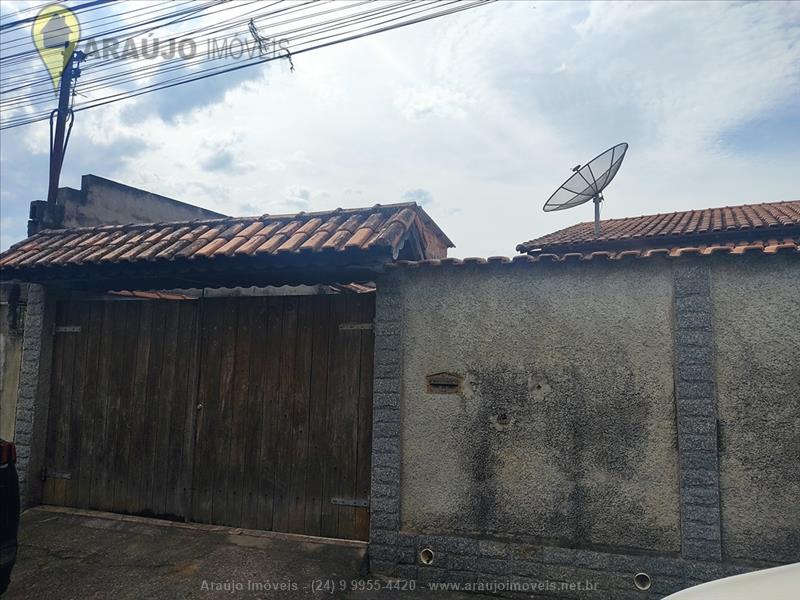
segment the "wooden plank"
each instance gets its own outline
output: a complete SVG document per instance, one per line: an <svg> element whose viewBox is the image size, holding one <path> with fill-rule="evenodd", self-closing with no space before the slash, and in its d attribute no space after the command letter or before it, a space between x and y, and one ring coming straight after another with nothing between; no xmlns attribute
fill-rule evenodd
<svg viewBox="0 0 800 600"><path fill-rule="evenodd" d="M125 428L125 434L122 438L127 445L127 469L118 475L123 479L122 487L114 487L115 501L120 500L123 513L151 515L147 499L143 498L142 490L148 481L142 476L147 473L146 457L152 440L152 427L147 395L147 380L150 367L150 351L153 344L153 310L156 303L151 301L130 300L131 305L136 305L135 328L136 336L135 355L127 375L129 387L124 401L125 409L125 421L119 425Z"/></svg>
<svg viewBox="0 0 800 600"><path fill-rule="evenodd" d="M359 376L358 407L356 455L356 497L360 499L369 499L371 487L371 456L373 395L374 333L372 329L361 330L361 346ZM355 522L354 539L365 540L369 539L370 512L368 508L355 508ZM357 296L360 304L360 322L374 322L375 294L361 294Z"/></svg>
<svg viewBox="0 0 800 600"><path fill-rule="evenodd" d="M334 451L338 462L339 484L337 496L352 498L356 497L356 472L358 417L359 372L361 351L361 330L339 328L338 334L341 340L339 350L342 354L339 377L341 384L336 406L337 420L336 427L341 433L340 441ZM337 537L345 539L354 539L356 526L355 513L357 509L351 506L339 506ZM356 322L360 315L358 296L353 294L343 294L336 297L335 302L343 302L344 322L349 323Z"/></svg>
<svg viewBox="0 0 800 600"><path fill-rule="evenodd" d="M135 430L129 466L128 484L134 500L130 512L147 516L155 516L151 500L154 487L152 467L155 459L154 441L158 423L155 419L156 407L160 402L162 380L160 372L162 367L163 345L163 334L166 316L166 307L164 302L156 301L142 301L141 305L142 317L140 323L140 335L135 373L134 394L132 401L132 418L130 424Z"/></svg>
<svg viewBox="0 0 800 600"><path fill-rule="evenodd" d="M104 412L104 406L99 395L100 371L102 361L101 346L104 338L103 325L103 305L100 301L86 302L89 312L87 328L88 348L85 369L87 379L82 407L83 433L81 437L80 458L80 470L78 478L78 492L75 506L82 508L91 508L92 473L97 455L97 449L95 445L95 436L97 431L102 428Z"/></svg>
<svg viewBox="0 0 800 600"><path fill-rule="evenodd" d="M68 318L81 329L75 335L75 351L73 365L73 379L70 397L70 412L67 457L67 470L71 475L71 479L65 482L65 493L64 506L76 507L77 502L81 468L83 440L88 425L87 421L85 392L87 385L87 364L89 348L89 342L93 333L90 329L90 307L84 302L74 302L72 306L72 315Z"/></svg>
<svg viewBox="0 0 800 600"><path fill-rule="evenodd" d="M153 342L152 335L154 330L158 330L160 323L154 323L154 302L133 300L128 302L132 311L135 305L136 314L128 317L136 320L126 328L126 336L135 326L136 340L132 361L128 366L126 377L130 378L129 389L131 394L122 397L124 408L119 409L122 420L118 426L126 430L117 443L126 444L127 456L123 458L125 465L122 471L115 474L118 483L115 487L115 505L123 512L130 514L146 514L147 502L142 496L142 490L146 488L147 462L145 457L151 434L148 411L147 394L150 355ZM126 340L126 343L133 344L133 340Z"/></svg>
<svg viewBox="0 0 800 600"><path fill-rule="evenodd" d="M127 339L128 315L128 302L109 303L105 304L113 325L109 348L105 358L109 363L106 410L102 444L103 451L98 462L98 477L97 488L99 499L98 507L102 510L113 511L114 499L116 451L119 440L118 435L121 399L123 395L125 372L130 369L130 364L124 364L122 345L130 343ZM131 352L127 352L128 360Z"/></svg>
<svg viewBox="0 0 800 600"><path fill-rule="evenodd" d="M245 394L246 402L243 409L247 415L243 432L243 456L242 469L244 476L242 492L241 526L247 528L258 528L258 503L263 469L259 461L261 443L267 437L263 430L264 424L263 416L268 369L266 363L270 354L267 340L268 324L267 319L269 302L269 298L254 298L249 301L251 308L248 312L249 324L251 333L250 350L248 359L249 367L248 389Z"/></svg>
<svg viewBox="0 0 800 600"><path fill-rule="evenodd" d="M204 523L212 523L212 509L214 476L214 444L218 426L217 416L220 387L220 361L222 354L222 326L225 315L219 308L221 300L215 299L200 300L202 313L200 345L199 376L193 462L192 499L191 520Z"/></svg>
<svg viewBox="0 0 800 600"><path fill-rule="evenodd" d="M178 353L184 351L178 347L180 319L180 301L160 301L165 313L164 326L158 335L162 353L160 364L156 363L155 368L158 369L156 379L160 382L154 403L149 402L151 419L153 429L151 475L152 488L149 495L151 510L157 516L165 516L167 491L178 483L168 478L168 457L171 415L174 408L179 402L176 396L177 379L180 375L177 370Z"/></svg>
<svg viewBox="0 0 800 600"><path fill-rule="evenodd" d="M176 373L176 386L174 398L169 415L169 437L165 460L168 484L165 488L164 514L170 518L177 519L188 518L189 502L188 496L191 488L191 448L194 442L194 418L196 414L197 360L199 342L197 334L197 302L193 301L177 301L178 312Z"/></svg>
<svg viewBox="0 0 800 600"><path fill-rule="evenodd" d="M212 444L214 449L210 464L213 474L212 523L226 523L228 518L227 489L230 473L229 463L231 438L233 384L238 314L238 298L224 298L218 308L224 315L221 330L222 342L221 353L218 359L220 374L219 393L213 404L215 405L216 433L213 437L207 438L202 442Z"/></svg>
<svg viewBox="0 0 800 600"><path fill-rule="evenodd" d="M274 514L277 468L277 451L280 407L279 403L280 391L280 361L283 345L284 297L269 297L267 301L268 307L267 315L266 352L263 356L262 411L258 464L259 479L258 516L257 529L274 530Z"/></svg>
<svg viewBox="0 0 800 600"><path fill-rule="evenodd" d="M290 466L288 499L289 508L288 533L305 533L305 516L306 502L305 487L308 468L308 434L310 414L309 405L312 361L313 309L310 296L296 296L295 300L297 307L297 329L295 370L291 388L291 420L287 424L291 429L289 462Z"/></svg>
<svg viewBox="0 0 800 600"><path fill-rule="evenodd" d="M98 510L111 510L111 500L108 492L110 477L110 466L112 455L108 447L113 443L114 420L110 413L114 403L112 398L113 392L114 358L117 352L115 345L119 340L120 331L124 326L119 305L114 306L107 302L100 303L102 316L102 337L100 343L100 359L98 365L97 399L99 413L93 434L93 446L95 450L95 456L92 462L92 475L89 507Z"/></svg>
<svg viewBox="0 0 800 600"><path fill-rule="evenodd" d="M133 437L137 430L136 424L132 420L135 415L134 406L134 388L140 373L137 358L141 351L139 344L140 334L141 301L124 301L122 303L125 323L123 336L121 340L114 360L119 363L116 403L116 411L112 414L116 423L115 442L112 446L114 457L112 465L113 493L112 512L128 512L132 504L128 487L130 455L134 452ZM135 460L142 460L137 456Z"/></svg>
<svg viewBox="0 0 800 600"><path fill-rule="evenodd" d="M291 501L289 494L290 468L291 429L286 425L292 421L292 393L295 374L298 309L296 299L288 295L284 299L282 346L280 350L280 361L279 390L275 416L277 425L274 449L275 469L273 507L273 531L288 531L289 523L289 512Z"/></svg>
<svg viewBox="0 0 800 600"><path fill-rule="evenodd" d="M341 465L344 459L342 448L346 443L343 427L344 423L341 408L345 401L344 397L346 385L345 373L347 364L352 360L352 348L348 347L347 338L352 338L352 332L340 331L339 325L347 320L345 297L333 294L330 298L331 303L330 318L329 368L327 386L327 404L326 425L327 435L324 440L324 452L326 457L322 504L321 535L327 537L340 537L339 526L340 507L331 503L331 498L343 496Z"/></svg>
<svg viewBox="0 0 800 600"><path fill-rule="evenodd" d="M59 390L61 409L57 432L57 453L54 464L46 466L71 475L71 442L70 437L74 414L79 411L79 407L74 405L73 389L76 367L76 354L80 333L58 333L65 336L63 347L64 354L63 369L61 375L61 385ZM57 505L65 506L67 502L67 489L72 479L58 478L55 484L55 497ZM65 302L64 316L65 322L55 325L73 325L78 316L79 307L76 302L69 300Z"/></svg>
<svg viewBox="0 0 800 600"><path fill-rule="evenodd" d="M63 421L65 396L64 383L63 379L65 370L66 356L65 347L68 341L67 336L63 334L53 339L53 362L51 376L51 395L48 413L48 422L46 438L46 455L45 468L56 468L59 453L60 433L60 425ZM63 490L59 489L60 483L54 479L46 479L43 488L43 501L48 504L59 504L63 496ZM55 324L65 323L66 302L58 300L55 311Z"/></svg>
<svg viewBox="0 0 800 600"><path fill-rule="evenodd" d="M330 335L330 296L326 295L312 296L313 327L310 395L310 403L307 471L305 489L306 502L304 531L310 535L321 535L323 492L327 456L325 440L328 435L327 408L328 410L327 393Z"/></svg>
<svg viewBox="0 0 800 600"><path fill-rule="evenodd" d="M231 413L230 444L226 482L227 504L225 520L220 523L241 527L242 523L243 496L251 478L250 474L245 471L245 464L247 452L248 435L256 435L251 424L255 421L250 413L249 398L251 383L251 347L253 335L253 318L255 307L252 298L241 298L236 301L238 309L238 319L235 335L235 358L233 364L233 375L231 401Z"/></svg>

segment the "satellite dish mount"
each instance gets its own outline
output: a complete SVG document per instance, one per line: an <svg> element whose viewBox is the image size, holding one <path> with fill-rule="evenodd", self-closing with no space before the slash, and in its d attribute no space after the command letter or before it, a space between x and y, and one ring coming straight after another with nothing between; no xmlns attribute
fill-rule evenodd
<svg viewBox="0 0 800 600"><path fill-rule="evenodd" d="M602 193L598 193L593 199L594 207L594 233L595 237L599 237L601 233L600 220L600 204L603 200Z"/></svg>
<svg viewBox="0 0 800 600"><path fill-rule="evenodd" d="M596 238L601 235L600 218L600 203L604 200L603 191L615 176L621 165L628 148L628 143L621 143L605 151L583 166L578 165L572 169L574 174L554 192L545 204L542 210L549 212L571 208L592 200L594 204L594 234Z"/></svg>

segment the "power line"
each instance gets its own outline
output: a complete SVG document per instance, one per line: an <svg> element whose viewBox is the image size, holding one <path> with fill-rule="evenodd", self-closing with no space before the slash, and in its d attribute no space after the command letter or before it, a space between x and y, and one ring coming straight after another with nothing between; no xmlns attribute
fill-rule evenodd
<svg viewBox="0 0 800 600"><path fill-rule="evenodd" d="M177 57L162 62L151 64L140 69L135 68L136 64L132 64L132 69L115 74L108 75L97 79L85 79L81 89L85 92L100 86L91 86L96 81L105 81L117 79L116 83L121 83L118 78L131 76L122 82L139 79L143 76L153 73L162 73L184 68L192 68L202 63L213 62L218 59L201 58L194 60ZM372 15L376 16L390 11L396 6L400 5L407 6L413 3L406 0L391 5L387 4L380 4L381 8L354 15L349 15L293 29L272 33L270 37L283 39L292 34L316 28L323 32L322 27L332 23L338 23L348 20L355 23L356 17L360 18L364 15L368 16ZM229 25L211 29L208 34L219 33L247 23L253 18L246 17ZM106 63L112 63L92 70L92 76L103 70L119 67L118 61L107 59ZM306 17L300 17L268 24L271 27L294 22ZM310 15L317 16L342 9L337 8ZM169 42L184 36L175 36L165 41ZM202 30L196 30L186 35L193 35ZM368 0L364 0L361 4L371 4ZM423 0L413 0L413 2L420 2ZM430 4L437 0L429 0ZM303 37L299 35L293 40ZM42 82L47 83L46 77ZM213 41L207 38L206 42ZM139 63L144 59L138 59Z"/></svg>
<svg viewBox="0 0 800 600"><path fill-rule="evenodd" d="M448 10L418 18L405 22L353 35L337 40L317 44L313 46L294 51L291 54L296 55L385 32L463 11L482 5L491 3L495 0L476 0L470 3L452 0L461 6ZM255 65L282 59L282 57L271 57L205 74L187 78L176 82L159 85L146 86L137 92L117 94L88 105L77 108L76 112L108 104L129 98L134 97L162 89L166 89L187 83L204 79L225 73L237 71Z"/></svg>
<svg viewBox="0 0 800 600"><path fill-rule="evenodd" d="M270 35L272 39L288 39L293 56L453 14L488 4L495 0L474 0L470 2L423 2L412 0L389 5L383 4L378 8L284 30ZM162 62L136 71L136 60L132 65L133 69L82 81L80 89L84 92L100 91L110 85L117 86L139 81L143 75L157 77L186 68L195 69L188 73L153 82L132 90L124 90L88 100L73 110L77 112L117 102L145 94L228 73L259 64L284 59L284 55L264 57L259 55L242 61L235 65L218 65L196 70L202 65L214 62L218 59L202 58L185 61L179 58L173 59L167 68ZM16 127L46 119L48 113L34 111L30 106L25 108L24 112L6 120L0 129ZM236 27L239 23L237 16L231 19L233 24L219 24L222 31ZM303 16L282 21L286 24L303 21ZM22 97L18 96L11 99L18 103ZM270 23L268 27L275 27L276 23ZM49 101L49 97L38 102ZM334 9L323 12L333 13ZM23 108L17 104L16 109Z"/></svg>
<svg viewBox="0 0 800 600"><path fill-rule="evenodd" d="M4 90L5 94L23 89L41 87L46 88L38 93L23 94L9 98L6 96L5 107L19 99L33 99L44 96L49 102L50 92L50 79L45 75L36 75L32 79L24 80L18 85ZM164 41L170 42L181 37L192 36L204 30L211 29L211 33L224 31L232 26L246 23L247 17L237 21L226 20L222 23L233 23L219 27L215 24L177 35ZM127 61L112 57L95 62L90 71L90 77L102 71L119 68ZM159 70L165 63L178 62L188 67L190 63L179 57L171 60L155 63L138 71L140 75L134 75L135 80L147 71ZM270 15L287 12L297 9L297 5L277 11L272 11L263 14ZM264 8L269 8L281 0L277 0ZM118 78L120 75L109 75L110 79ZM83 80L88 83L94 82L95 79ZM260 0L251 0L248 4L256 3ZM87 90L86 85L82 89ZM252 15L259 13L248 13Z"/></svg>
<svg viewBox="0 0 800 600"><path fill-rule="evenodd" d="M207 69L200 72L200 77L196 76L192 77L185 75L165 81L159 82L146 86L145 91L160 89L195 80L237 69L235 68L218 68ZM6 122L6 126L17 125L21 123L35 122L38 116L29 114L24 115L20 115L16 118ZM93 105L101 101L104 105L109 99L116 101L117 97L121 99L131 94L131 92L120 92L122 93L113 94L104 98L94 99ZM267 62L263 59L251 61L243 66L248 66L262 62ZM134 90L133 95L141 95ZM83 109L91 107L90 105L85 105ZM332 36L324 36L328 38Z"/></svg>
<svg viewBox="0 0 800 600"><path fill-rule="evenodd" d="M118 13L107 14L90 20L80 19L81 36L84 40L89 32L93 32L107 25L99 25L101 21L118 20L121 18L128 18L133 15L140 17L144 15L162 11L173 10L176 5L192 4L194 0L185 0L181 2L170 0L163 0L155 4L146 3L139 7ZM27 44L30 40L30 32L27 28L19 32L20 36L0 41L0 50L7 52L11 49ZM14 41L14 45L9 45Z"/></svg>
<svg viewBox="0 0 800 600"><path fill-rule="evenodd" d="M86 10L104 4L108 4L117 0L91 0L91 1L69 9L74 13L82 10ZM0 31L23 24L30 23L36 19L36 15L22 19L13 22L0 25ZM48 4L44 4L45 8Z"/></svg>
<svg viewBox="0 0 800 600"><path fill-rule="evenodd" d="M148 21L120 26L100 32L94 33L90 36L84 36L81 41L86 42L90 40L106 37L132 29L141 25L148 25L166 19L182 15L188 12L193 12L216 5L230 2L232 0L207 0L201 7L197 8L197 2L189 2L196 8L184 8L176 12L155 18L149 19ZM0 63L3 60L8 61L37 54L38 50L35 48L9 55L0 59ZM126 11L115 16L120 18L134 11ZM28 42L22 42L12 47L19 47L28 45Z"/></svg>
<svg viewBox="0 0 800 600"><path fill-rule="evenodd" d="M99 78L92 77L102 71L119 68L122 61L109 58L94 65L88 78L84 77L81 88L84 92L99 88L101 85L93 85L96 81L104 83L114 79L116 84L139 79L144 76L156 73L161 73L182 68L191 68L201 63L214 61L208 59L186 60L180 57L163 61L138 69L135 64L131 70L118 73ZM27 100L33 100L37 97L49 102L50 98L50 79L46 76L38 76L13 88L5 89L6 99L3 104L6 108ZM287 8L262 14L250 13L237 21L236 18L223 23L220 27L213 25L178 34L164 41L170 42L184 36L194 36L204 30L209 34L221 33L247 23L253 15L260 19L264 16L286 15L303 6L294 5ZM404 0L394 5L380 4L381 8L308 25L297 29L282 31L276 34L271 34L273 38L286 36L303 30L322 26L331 23L337 23L347 19L351 20L364 14L378 14L388 11L398 4L408 5L422 0ZM355 5L337 4L336 8L269 23L268 26L272 28L279 26L365 4L373 4L367 0ZM32 87L44 87L45 89L36 93L22 94L8 98L7 93ZM175 65L165 69L171 63ZM121 81L120 77L129 77Z"/></svg>

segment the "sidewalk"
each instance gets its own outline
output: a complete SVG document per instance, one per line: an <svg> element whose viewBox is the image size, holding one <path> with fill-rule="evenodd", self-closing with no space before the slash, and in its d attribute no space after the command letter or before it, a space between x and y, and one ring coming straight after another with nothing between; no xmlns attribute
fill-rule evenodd
<svg viewBox="0 0 800 600"><path fill-rule="evenodd" d="M265 598L340 598L345 599L434 598L438 600L480 600L480 595L418 589L414 591L376 590L377 586L386 584L367 575L366 546L363 542L335 542L306 537L240 530L223 527L168 522L150 519L50 507L38 507L23 513L20 529L20 550L11 585L3 600L16 600L26 598L67 600L78 599Z"/></svg>

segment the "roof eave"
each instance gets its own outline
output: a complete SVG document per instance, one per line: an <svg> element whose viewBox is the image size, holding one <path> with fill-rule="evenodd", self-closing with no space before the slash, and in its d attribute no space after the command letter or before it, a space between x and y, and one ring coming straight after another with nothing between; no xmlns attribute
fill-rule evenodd
<svg viewBox="0 0 800 600"><path fill-rule="evenodd" d="M26 282L93 290L128 289L164 289L178 287L236 287L364 282L371 281L392 261L393 249L387 245L364 251L355 250L289 253L282 255L242 256L184 259L173 261L145 261L98 264L64 265L13 268L7 267L0 268L0 274L4 280L12 279Z"/></svg>

